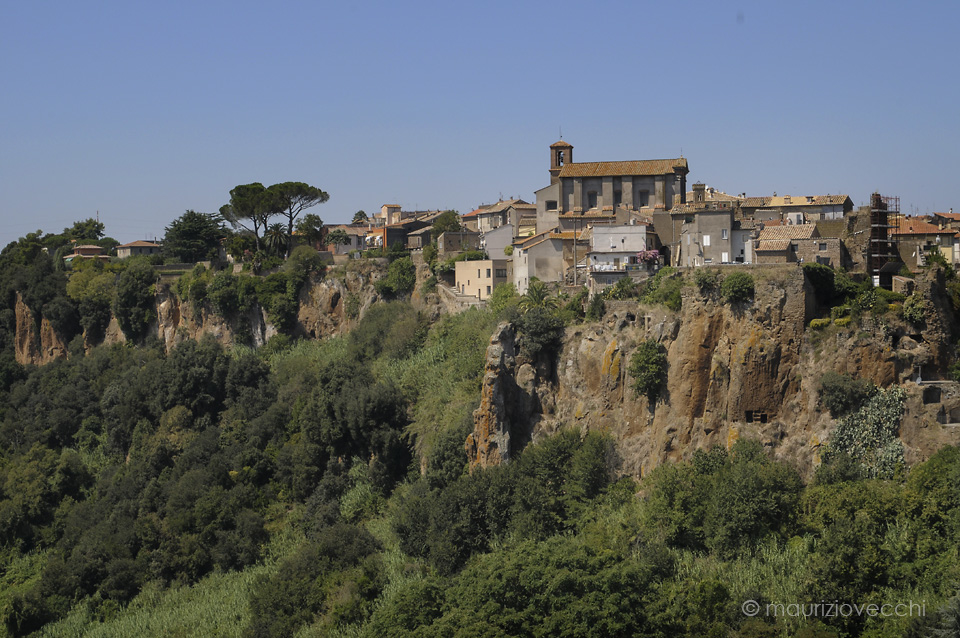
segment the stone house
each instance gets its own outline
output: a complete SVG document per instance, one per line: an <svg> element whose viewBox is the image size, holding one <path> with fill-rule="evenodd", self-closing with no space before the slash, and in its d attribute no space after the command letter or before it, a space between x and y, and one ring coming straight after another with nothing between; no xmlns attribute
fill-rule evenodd
<svg viewBox="0 0 960 638"><path fill-rule="evenodd" d="M853 201L846 195L780 196L774 195L770 197L746 197L741 199L739 203L742 214L746 218L762 221L779 220L796 224L801 223L843 219L853 208Z"/></svg>
<svg viewBox="0 0 960 638"><path fill-rule="evenodd" d="M890 236L898 242L898 249L902 262L911 268L925 265L930 254L938 251L951 264L957 263L954 254L954 243L957 231L950 228L942 228L938 225L918 218L905 216L899 218L895 227L890 230Z"/></svg>
<svg viewBox="0 0 960 638"><path fill-rule="evenodd" d="M474 231L470 231L462 230L460 231L447 231L441 234L437 239L438 255L445 258L467 251L480 249L480 245L481 233Z"/></svg>
<svg viewBox="0 0 960 638"><path fill-rule="evenodd" d="M137 240L123 245L117 246L117 256L122 259L134 256L151 255L160 254L161 250L161 246L155 243L141 240Z"/></svg>

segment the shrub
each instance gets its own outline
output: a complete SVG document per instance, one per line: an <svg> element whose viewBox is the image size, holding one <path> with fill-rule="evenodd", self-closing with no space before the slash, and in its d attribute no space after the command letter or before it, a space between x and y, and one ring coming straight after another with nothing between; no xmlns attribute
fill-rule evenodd
<svg viewBox="0 0 960 638"><path fill-rule="evenodd" d="M156 278L153 268L146 261L136 261L121 273L117 282L117 292L114 304L114 313L121 328L128 338L136 340L144 336L150 324L156 316L154 283Z"/></svg>
<svg viewBox="0 0 960 638"><path fill-rule="evenodd" d="M652 339L647 339L640 344L631 357L629 372L634 379L634 389L637 396L645 395L651 403L655 402L666 379L667 357L658 342Z"/></svg>
<svg viewBox="0 0 960 638"><path fill-rule="evenodd" d="M697 269L694 274L694 282L701 292L705 293L713 290L718 286L719 276L717 272L704 269Z"/></svg>
<svg viewBox="0 0 960 638"><path fill-rule="evenodd" d="M849 306L838 306L831 309L830 315L834 319L840 319L838 318L849 316L851 309Z"/></svg>
<svg viewBox="0 0 960 638"><path fill-rule="evenodd" d="M828 318L820 318L811 320L809 326L811 329L818 330L822 329L831 324L831 320Z"/></svg>
<svg viewBox="0 0 960 638"><path fill-rule="evenodd" d="M549 309L541 307L533 307L518 318L516 324L521 336L520 345L531 358L535 358L542 352L552 353L557 351L561 345L563 332L563 321Z"/></svg>
<svg viewBox="0 0 960 638"><path fill-rule="evenodd" d="M851 317L841 317L834 319L834 325L840 327L844 327L848 326L851 322Z"/></svg>
<svg viewBox="0 0 960 638"><path fill-rule="evenodd" d="M239 308L239 299L237 285L237 278L231 274L226 272L221 272L214 277L207 289L207 297L215 310L222 316L229 316L236 312Z"/></svg>
<svg viewBox="0 0 960 638"><path fill-rule="evenodd" d="M915 325L924 324L926 311L922 296L918 293L913 293L907 298L903 304L902 312L904 319Z"/></svg>
<svg viewBox="0 0 960 638"><path fill-rule="evenodd" d="M829 444L823 455L824 463L831 462L837 454L845 454L858 461L867 477L888 479L893 478L904 462L903 445L899 437L899 429L906 393L901 387L894 387L884 391L875 391L872 397L854 413L847 414L840 418Z"/></svg>
<svg viewBox="0 0 960 638"><path fill-rule="evenodd" d="M488 300L488 307L493 313L498 315L511 306L516 306L519 301L519 296L513 283L499 283L494 288L491 295Z"/></svg>
<svg viewBox="0 0 960 638"><path fill-rule="evenodd" d="M726 301L730 303L744 302L750 300L754 295L754 281L752 276L744 272L735 272L725 277L721 285L721 292Z"/></svg>
<svg viewBox="0 0 960 638"><path fill-rule="evenodd" d="M870 381L862 379L855 379L849 375L830 371L821 377L821 385L819 393L822 405L828 409L834 417L838 417L857 409L878 390Z"/></svg>
<svg viewBox="0 0 960 638"><path fill-rule="evenodd" d="M586 312L586 319L592 321L597 321L601 319L605 312L605 304L602 296L596 293L590 300Z"/></svg>
<svg viewBox="0 0 960 638"><path fill-rule="evenodd" d="M644 288L641 298L644 303L655 304L661 304L674 311L679 311L682 303L681 289L683 285L683 276L675 276L676 268L666 267L660 269L655 276L649 279Z"/></svg>
<svg viewBox="0 0 960 638"><path fill-rule="evenodd" d="M410 257L400 257L391 262L389 266L386 278L376 282L375 288L379 294L386 295L403 295L412 291L416 282L416 270Z"/></svg>
<svg viewBox="0 0 960 638"><path fill-rule="evenodd" d="M421 287L421 293L426 294L436 292L438 283L436 276L432 275L424 281Z"/></svg>
<svg viewBox="0 0 960 638"><path fill-rule="evenodd" d="M617 281L617 283L606 291L606 298L614 300L625 300L637 297L637 286L628 275Z"/></svg>

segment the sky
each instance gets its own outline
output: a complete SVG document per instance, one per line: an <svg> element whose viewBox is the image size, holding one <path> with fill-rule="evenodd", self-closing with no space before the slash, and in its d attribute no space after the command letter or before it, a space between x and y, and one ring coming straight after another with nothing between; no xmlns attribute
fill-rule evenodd
<svg viewBox="0 0 960 638"><path fill-rule="evenodd" d="M872 191L901 198L901 210L917 214L960 208L953 181L960 168L960 55L955 39L960 2L812 1L533 2L265 2L181 0L146 3L106 0L97 2L4 2L0 12L0 246L39 228L51 233L98 214L109 235L122 242L158 237L185 210L215 213L238 183L303 181L329 192L329 202L310 210L329 224L348 222L360 208L371 214L388 202L413 210L456 209L463 213L502 197L534 200L534 191L549 183L549 145L561 138L574 145L575 162L687 157L689 184L700 181L731 194L772 195L848 194L856 205L866 204Z"/></svg>

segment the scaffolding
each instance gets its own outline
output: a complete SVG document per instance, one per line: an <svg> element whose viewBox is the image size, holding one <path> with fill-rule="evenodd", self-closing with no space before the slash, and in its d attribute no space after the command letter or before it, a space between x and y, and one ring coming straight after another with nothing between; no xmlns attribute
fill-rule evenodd
<svg viewBox="0 0 960 638"><path fill-rule="evenodd" d="M892 289L892 279L902 266L898 245L900 217L900 204L899 197L886 197L874 192L871 196L870 215L870 237L867 249L867 271L875 284L886 289Z"/></svg>

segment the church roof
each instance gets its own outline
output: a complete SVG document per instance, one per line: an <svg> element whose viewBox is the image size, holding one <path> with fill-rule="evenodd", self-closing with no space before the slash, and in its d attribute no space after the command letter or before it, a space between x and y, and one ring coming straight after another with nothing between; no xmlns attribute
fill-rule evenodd
<svg viewBox="0 0 960 638"><path fill-rule="evenodd" d="M559 177L592 177L641 175L641 176L673 174L676 169L688 170L687 160L683 158L671 159L601 162L586 162L568 163L562 166Z"/></svg>

